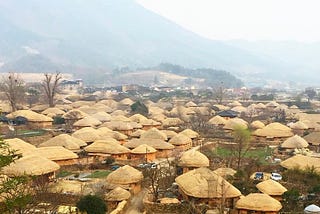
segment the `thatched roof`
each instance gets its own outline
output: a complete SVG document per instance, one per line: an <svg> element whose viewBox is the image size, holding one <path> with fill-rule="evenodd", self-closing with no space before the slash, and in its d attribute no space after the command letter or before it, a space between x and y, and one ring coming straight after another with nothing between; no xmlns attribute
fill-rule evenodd
<svg viewBox="0 0 320 214"><path fill-rule="evenodd" d="M282 207L281 203L277 200L266 194L262 193L252 193L240 199L236 202L236 208L239 209L249 210L256 211L275 212L279 211Z"/></svg>
<svg viewBox="0 0 320 214"><path fill-rule="evenodd" d="M227 120L223 128L229 130L233 130L237 127L241 127L246 129L248 127L248 123L244 120L240 118L232 118L228 120Z"/></svg>
<svg viewBox="0 0 320 214"><path fill-rule="evenodd" d="M130 117L129 118L131 121L140 123L141 122L148 119L149 118L147 118L144 116L140 114L135 114Z"/></svg>
<svg viewBox="0 0 320 214"><path fill-rule="evenodd" d="M110 107L114 109L115 108L117 108L118 102L114 100L110 99L106 99L108 100L102 100L97 103L103 104Z"/></svg>
<svg viewBox="0 0 320 214"><path fill-rule="evenodd" d="M154 113L156 114L152 114L151 113L150 118L160 122L164 121L167 117L167 116L161 113Z"/></svg>
<svg viewBox="0 0 320 214"><path fill-rule="evenodd" d="M200 152L193 149L192 149L183 153L179 161L179 165L185 167L209 167L209 160L205 155Z"/></svg>
<svg viewBox="0 0 320 214"><path fill-rule="evenodd" d="M161 122L156 121L152 119L147 119L142 121L139 123L143 126L157 126L161 125Z"/></svg>
<svg viewBox="0 0 320 214"><path fill-rule="evenodd" d="M100 137L99 132L95 129L91 127L86 127L81 129L80 129L76 131L71 135L74 137L80 139L87 143L90 142L94 142L96 140L100 139Z"/></svg>
<svg viewBox="0 0 320 214"><path fill-rule="evenodd" d="M293 134L290 128L284 125L277 122L273 123L271 123L261 129L259 129L253 132L253 135L257 136L270 138L281 137L289 137L293 136Z"/></svg>
<svg viewBox="0 0 320 214"><path fill-rule="evenodd" d="M156 128L151 128L141 135L141 139L156 139L167 140L167 136L162 132L160 131Z"/></svg>
<svg viewBox="0 0 320 214"><path fill-rule="evenodd" d="M199 134L196 132L190 129L186 129L182 131L181 130L180 134L183 134L187 136L192 139L199 137Z"/></svg>
<svg viewBox="0 0 320 214"><path fill-rule="evenodd" d="M142 144L132 150L131 151L132 154L142 154L151 153L155 153L157 150L150 146L146 144Z"/></svg>
<svg viewBox="0 0 320 214"><path fill-rule="evenodd" d="M170 143L174 145L181 145L192 144L192 139L187 136L183 134L180 133L178 134L169 140L169 144Z"/></svg>
<svg viewBox="0 0 320 214"><path fill-rule="evenodd" d="M7 144L8 144L10 151L12 151L16 154L23 154L30 151L35 150L36 148L35 146L22 140L18 138L14 138L12 139L6 139L3 141Z"/></svg>
<svg viewBox="0 0 320 214"><path fill-rule="evenodd" d="M71 104L72 107L75 108L80 108L82 106L90 106L94 105L95 101L87 101L79 100L81 101L76 101Z"/></svg>
<svg viewBox="0 0 320 214"><path fill-rule="evenodd" d="M125 135L117 131L113 131L107 127L101 127L97 129L97 131L100 137L99 138L99 139L103 139L107 137L108 138L110 137L120 141L121 140L126 140L128 137Z"/></svg>
<svg viewBox="0 0 320 214"><path fill-rule="evenodd" d="M73 109L71 110L70 110L63 115L62 117L67 120L78 120L83 118L89 115L87 115L87 114L77 109Z"/></svg>
<svg viewBox="0 0 320 214"><path fill-rule="evenodd" d="M218 115L217 115L213 117L208 121L208 124L215 125L225 125L227 121L227 120L222 117Z"/></svg>
<svg viewBox="0 0 320 214"><path fill-rule="evenodd" d="M133 104L135 102L133 101L129 98L125 98L119 102L119 104L129 106Z"/></svg>
<svg viewBox="0 0 320 214"><path fill-rule="evenodd" d="M246 112L247 112L247 108L242 106L237 106L230 109L233 111L235 111L239 113Z"/></svg>
<svg viewBox="0 0 320 214"><path fill-rule="evenodd" d="M296 148L305 148L309 146L308 142L304 139L301 137L297 135L295 135L287 139L281 144L281 148L295 149Z"/></svg>
<svg viewBox="0 0 320 214"><path fill-rule="evenodd" d="M111 115L105 112L100 112L102 111L98 112L90 116L102 122L106 122L111 121L111 117L112 119Z"/></svg>
<svg viewBox="0 0 320 214"><path fill-rule="evenodd" d="M99 110L96 108L92 106L85 105L80 107L77 109L89 115L91 115L97 113Z"/></svg>
<svg viewBox="0 0 320 214"><path fill-rule="evenodd" d="M58 115L62 115L66 113L62 110L56 107L50 107L52 108L48 108L41 112L42 114L47 115L48 115L48 114L57 116Z"/></svg>
<svg viewBox="0 0 320 214"><path fill-rule="evenodd" d="M102 123L98 120L93 117L89 116L85 117L84 118L77 121L73 124L73 126L78 127L93 127L101 125Z"/></svg>
<svg viewBox="0 0 320 214"><path fill-rule="evenodd" d="M276 102L274 101L272 101L270 102L265 105L266 107L270 107L275 108L279 106L280 105Z"/></svg>
<svg viewBox="0 0 320 214"><path fill-rule="evenodd" d="M87 143L82 140L71 136L67 134L61 134L59 135L54 137L40 144L39 147L57 146L61 146L69 150L74 151L78 151L81 149L79 148L87 145Z"/></svg>
<svg viewBox="0 0 320 214"><path fill-rule="evenodd" d="M112 130L124 131L133 130L134 128L131 124L130 122L118 121L113 121L113 120L109 122L105 122L102 126L107 127Z"/></svg>
<svg viewBox="0 0 320 214"><path fill-rule="evenodd" d="M225 177L230 176L234 176L236 174L236 170L235 170L231 168L226 168L223 167L219 168L213 171L220 176Z"/></svg>
<svg viewBox="0 0 320 214"><path fill-rule="evenodd" d="M138 170L128 165L124 165L126 166L121 167L116 170L112 172L107 176L106 181L111 183L112 184L116 184L123 185L127 184L136 183L140 182L143 178L143 173Z"/></svg>
<svg viewBox="0 0 320 214"><path fill-rule="evenodd" d="M160 139L131 139L131 140L123 145L127 147L128 148L133 149L143 144L146 144L156 149L157 150L169 150L174 149L174 146L171 144Z"/></svg>
<svg viewBox="0 0 320 214"><path fill-rule="evenodd" d="M261 190L261 192L271 196L279 196L284 195L282 194L288 190L278 182L271 179L269 179L264 181L263 181L257 184L256 187L257 187L260 192Z"/></svg>
<svg viewBox="0 0 320 214"><path fill-rule="evenodd" d="M116 110L109 114L114 117L119 116L123 116L124 118L127 113L125 111L118 109ZM126 121L130 121L130 119L126 118L128 119L124 120L124 121L128 120Z"/></svg>
<svg viewBox="0 0 320 214"><path fill-rule="evenodd" d="M265 127L265 124L258 120L254 121L250 124L251 129L252 128L255 129L261 129Z"/></svg>
<svg viewBox="0 0 320 214"><path fill-rule="evenodd" d="M127 148L123 146L121 146L116 140L115 142L111 140L112 141L104 140L98 140L86 147L85 146L85 151L91 153L95 153L114 154L123 154L130 153L130 150Z"/></svg>
<svg viewBox="0 0 320 214"><path fill-rule="evenodd" d="M161 130L161 132L162 132L166 135L168 139L170 139L178 134L179 133L174 132L176 131L170 130Z"/></svg>
<svg viewBox="0 0 320 214"><path fill-rule="evenodd" d="M238 101L234 101L230 103L227 105L231 107L242 106L242 104Z"/></svg>
<svg viewBox="0 0 320 214"><path fill-rule="evenodd" d="M180 118L167 118L162 121L162 125L165 127L176 126L178 126L184 123Z"/></svg>
<svg viewBox="0 0 320 214"><path fill-rule="evenodd" d="M26 157L28 155L34 155L41 156L53 161L65 160L72 159L77 159L78 157L78 155L71 151L61 146L53 146L51 147L43 147L37 148L26 153L25 152Z"/></svg>
<svg viewBox="0 0 320 214"><path fill-rule="evenodd" d="M56 163L44 157L33 155L28 155L30 156L25 156L17 160L13 163L3 168L3 173L9 176L30 175L41 175L56 171L61 167Z"/></svg>
<svg viewBox="0 0 320 214"><path fill-rule="evenodd" d="M213 172L207 168L197 168L199 169L192 170L182 175L178 176L175 180L179 187L186 195L191 196L197 198L233 198L241 196L241 192L222 177Z"/></svg>
<svg viewBox="0 0 320 214"><path fill-rule="evenodd" d="M227 110L231 108L229 107L224 105L216 104L212 106L214 107L213 108L218 110L219 111Z"/></svg>
<svg viewBox="0 0 320 214"><path fill-rule="evenodd" d="M259 103L254 107L257 109L265 109L266 107L263 103Z"/></svg>
<svg viewBox="0 0 320 214"><path fill-rule="evenodd" d="M303 137L306 141L312 145L320 145L320 132L311 132L311 133Z"/></svg>
<svg viewBox="0 0 320 214"><path fill-rule="evenodd" d="M41 105L36 105L31 108L31 110L37 112L41 112L50 107L46 104L39 104Z"/></svg>
<svg viewBox="0 0 320 214"><path fill-rule="evenodd" d="M185 106L185 107L189 108L187 107L197 107L198 105L192 101L190 101L186 103Z"/></svg>
<svg viewBox="0 0 320 214"><path fill-rule="evenodd" d="M159 107L155 106L149 108L149 113L152 114L163 114L165 110Z"/></svg>
<svg viewBox="0 0 320 214"><path fill-rule="evenodd" d="M116 187L116 188L112 190L105 195L105 200L108 201L120 201L127 200L131 197L131 193L128 191L120 187Z"/></svg>
<svg viewBox="0 0 320 214"><path fill-rule="evenodd" d="M318 158L301 155L296 155L294 156L289 158L281 162L280 165L285 168L290 169L295 169L297 168L303 170L310 169L312 166L319 174L320 172L320 159Z"/></svg>
<svg viewBox="0 0 320 214"><path fill-rule="evenodd" d="M144 132L145 134L145 130L139 129L137 130L131 134L130 133L130 137L139 138Z"/></svg>
<svg viewBox="0 0 320 214"><path fill-rule="evenodd" d="M53 119L42 114L40 114L30 110L20 110L13 112L5 116L8 117L6 118L13 119L19 116L22 117L26 118L28 121L35 122L52 122L53 120Z"/></svg>
<svg viewBox="0 0 320 214"><path fill-rule="evenodd" d="M309 128L305 123L301 121L298 121L295 123L290 124L290 128L300 130L305 130Z"/></svg>

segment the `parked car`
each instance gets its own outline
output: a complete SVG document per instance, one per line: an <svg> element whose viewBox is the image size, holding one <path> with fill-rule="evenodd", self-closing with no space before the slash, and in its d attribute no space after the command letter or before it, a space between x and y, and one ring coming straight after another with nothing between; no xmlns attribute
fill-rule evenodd
<svg viewBox="0 0 320 214"><path fill-rule="evenodd" d="M254 178L256 180L263 180L264 178L264 173L262 172L256 172Z"/></svg>
<svg viewBox="0 0 320 214"><path fill-rule="evenodd" d="M137 165L138 168L150 168L154 169L157 168L157 164L152 162L153 163L142 163Z"/></svg>
<svg viewBox="0 0 320 214"><path fill-rule="evenodd" d="M271 177L269 177L273 180L278 181L282 180L282 176L278 173L273 172L272 174L271 172Z"/></svg>

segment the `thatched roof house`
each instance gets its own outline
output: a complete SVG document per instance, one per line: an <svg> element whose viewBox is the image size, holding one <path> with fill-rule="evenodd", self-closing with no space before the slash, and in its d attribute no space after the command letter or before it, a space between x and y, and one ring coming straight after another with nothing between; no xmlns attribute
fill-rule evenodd
<svg viewBox="0 0 320 214"><path fill-rule="evenodd" d="M156 128L151 128L141 135L141 139L156 139L165 140L165 141L167 140L167 136L162 132Z"/></svg>
<svg viewBox="0 0 320 214"><path fill-rule="evenodd" d="M174 132L176 131L170 130L161 130L161 132L162 132L166 135L168 139L170 139L177 135L179 133Z"/></svg>
<svg viewBox="0 0 320 214"><path fill-rule="evenodd" d="M42 114L40 114L30 110L19 110L6 115L7 118L12 119L13 119L17 117L23 117L27 119L28 123L28 125L34 128L44 128L51 127L52 125L53 119Z"/></svg>
<svg viewBox="0 0 320 214"><path fill-rule="evenodd" d="M193 149L190 149L182 154L181 159L180 157L178 165L182 167L183 167L183 172L186 173L186 172L195 168L205 167L209 167L209 160L205 155L200 152Z"/></svg>
<svg viewBox="0 0 320 214"><path fill-rule="evenodd" d="M180 148L184 150L185 150L191 147L192 145L192 139L189 137L183 134L180 133L178 134L169 140L169 143L173 144L176 148Z"/></svg>
<svg viewBox="0 0 320 214"><path fill-rule="evenodd" d="M275 122L269 124L263 128L257 130L252 133L255 136L269 138L286 138L290 137L294 135L290 128L284 125L277 122Z"/></svg>
<svg viewBox="0 0 320 214"><path fill-rule="evenodd" d="M76 128L89 127L94 127L98 126L102 124L102 122L101 122L97 119L93 117L89 116L85 117L84 118L77 121L72 125Z"/></svg>
<svg viewBox="0 0 320 214"><path fill-rule="evenodd" d="M74 152L76 152L80 151L80 148L86 146L87 144L86 142L82 140L71 136L67 134L61 134L59 135L54 137L40 144L39 147L44 147L57 146L61 146L65 148Z"/></svg>
<svg viewBox="0 0 320 214"><path fill-rule="evenodd" d="M90 116L100 121L101 122L107 122L111 121L112 117L111 115L105 112L102 112L100 111Z"/></svg>
<svg viewBox="0 0 320 214"><path fill-rule="evenodd" d="M140 129L139 129L135 131L131 134L130 135L131 138L140 138L141 135L147 131Z"/></svg>
<svg viewBox="0 0 320 214"><path fill-rule="evenodd" d="M85 113L80 110L76 109L71 109L73 110L70 110L63 115L62 117L66 120L78 120L83 118L89 115Z"/></svg>
<svg viewBox="0 0 320 214"><path fill-rule="evenodd" d="M307 141L301 137L297 135L295 135L285 140L280 146L281 148L288 149L297 149L295 148L299 149L308 147L309 145Z"/></svg>
<svg viewBox="0 0 320 214"><path fill-rule="evenodd" d="M271 179L269 179L264 181L263 181L257 184L256 186L259 191L268 195L269 195L274 198L278 200L281 200L282 196L287 190L285 187L278 182Z"/></svg>
<svg viewBox="0 0 320 214"><path fill-rule="evenodd" d="M14 138L12 139L6 139L3 141L7 144L8 144L10 150L13 151L14 151L15 154L23 154L28 152L31 151L35 150L36 148L35 146L22 140L18 138Z"/></svg>
<svg viewBox="0 0 320 214"><path fill-rule="evenodd" d="M41 112L41 114L45 115L49 115L56 116L65 114L66 113L62 110L56 107L50 107L52 108L48 108Z"/></svg>
<svg viewBox="0 0 320 214"><path fill-rule="evenodd" d="M213 117L208 121L208 124L219 126L220 125L225 125L227 121L227 120L222 117L218 115L217 115Z"/></svg>
<svg viewBox="0 0 320 214"><path fill-rule="evenodd" d="M236 202L236 207L239 212L239 213L243 214L248 213L252 213L252 211L259 212L263 212L267 214L269 214L278 213L279 211L282 207L281 203L277 200L266 194L262 193L252 193L240 199Z"/></svg>
<svg viewBox="0 0 320 214"><path fill-rule="evenodd" d="M58 164L44 157L35 155L28 155L30 156L25 156L17 160L13 163L3 168L3 173L9 176L33 175L39 176L40 175L49 174L53 173L59 169L60 167Z"/></svg>
<svg viewBox="0 0 320 214"><path fill-rule="evenodd" d="M254 121L250 124L251 129L252 128L255 129L261 129L265 127L265 124L258 120Z"/></svg>
<svg viewBox="0 0 320 214"><path fill-rule="evenodd" d="M116 208L120 201L127 200L131 197L131 193L128 191L120 187L116 187L116 188L107 193L104 198L107 202L108 206L108 209L112 210L112 209Z"/></svg>
<svg viewBox="0 0 320 214"><path fill-rule="evenodd" d="M289 158L285 160L280 163L281 166L287 169L295 169L297 168L301 170L305 170L309 169L313 167L314 168L316 172L320 173L320 159L315 157L311 157L302 155L296 155L294 156Z"/></svg>
<svg viewBox="0 0 320 214"><path fill-rule="evenodd" d="M190 129L186 129L182 131L181 130L180 134L183 134L187 136L192 139L199 137L199 134L196 132Z"/></svg>
<svg viewBox="0 0 320 214"><path fill-rule="evenodd" d="M96 140L100 139L100 137L99 132L95 129L91 127L87 127L80 129L76 131L71 136L82 140L87 143L94 142Z"/></svg>
<svg viewBox="0 0 320 214"><path fill-rule="evenodd" d="M311 133L303 137L308 143L315 146L319 146L320 144L320 132L311 132Z"/></svg>
<svg viewBox="0 0 320 214"><path fill-rule="evenodd" d="M165 127L178 126L184 123L180 118L173 117L175 118L167 118L162 121L162 126Z"/></svg>
<svg viewBox="0 0 320 214"><path fill-rule="evenodd" d="M135 114L130 117L128 118L133 122L138 122L139 123L143 121L149 119L144 116L140 114Z"/></svg>
<svg viewBox="0 0 320 214"><path fill-rule="evenodd" d="M147 162L155 160L156 156L156 154L157 150L150 146L146 144L142 144L137 147L131 150L131 159L141 159L147 161Z"/></svg>
<svg viewBox="0 0 320 214"><path fill-rule="evenodd" d="M227 130L233 130L238 127L244 128L244 129L248 128L248 123L244 120L240 118L232 118L228 120L227 120L223 128Z"/></svg>

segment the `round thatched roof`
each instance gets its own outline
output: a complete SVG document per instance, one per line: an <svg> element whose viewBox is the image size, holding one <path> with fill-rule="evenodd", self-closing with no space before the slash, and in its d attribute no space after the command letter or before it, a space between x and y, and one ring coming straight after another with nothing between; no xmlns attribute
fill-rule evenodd
<svg viewBox="0 0 320 214"><path fill-rule="evenodd" d="M320 143L320 132L311 132L311 133L303 137L306 141L312 145L319 145Z"/></svg>
<svg viewBox="0 0 320 214"><path fill-rule="evenodd" d="M111 117L112 119L111 115L105 112L100 112L102 111L98 112L90 116L102 122L107 122L111 121Z"/></svg>
<svg viewBox="0 0 320 214"><path fill-rule="evenodd" d="M190 129L186 129L182 131L181 130L180 134L183 134L187 136L192 139L199 137L199 134L196 132Z"/></svg>
<svg viewBox="0 0 320 214"><path fill-rule="evenodd" d="M111 183L114 184L124 185L127 184L136 183L140 182L143 178L143 173L138 170L128 165L124 165L126 166L121 167L116 170L112 172L107 176L106 181Z"/></svg>
<svg viewBox="0 0 320 214"><path fill-rule="evenodd" d="M231 108L229 107L224 105L216 104L212 106L214 108L212 109L217 109L219 111L227 110Z"/></svg>
<svg viewBox="0 0 320 214"><path fill-rule="evenodd" d="M154 113L156 114L152 114L151 113L150 118L160 122L164 121L164 120L168 117L163 114L159 113Z"/></svg>
<svg viewBox="0 0 320 214"><path fill-rule="evenodd" d="M289 137L293 136L293 134L290 128L284 125L277 122L273 123L271 123L261 129L259 129L253 132L253 135L257 136L270 138L281 137Z"/></svg>
<svg viewBox="0 0 320 214"><path fill-rule="evenodd" d="M297 135L295 135L287 139L281 144L281 148L295 149L296 148L305 148L309 146L308 142L304 139L301 137Z"/></svg>
<svg viewBox="0 0 320 214"><path fill-rule="evenodd" d="M101 127L97 129L97 131L100 137L99 138L99 139L110 138L110 137L120 141L122 140L126 140L128 137L124 134L121 133L117 131L113 131L107 127Z"/></svg>
<svg viewBox="0 0 320 214"><path fill-rule="evenodd" d="M270 102L265 105L267 107L275 108L279 106L279 104L277 102L273 101Z"/></svg>
<svg viewBox="0 0 320 214"><path fill-rule="evenodd" d="M87 115L87 114L77 109L73 109L71 110L70 110L63 115L62 117L67 120L78 120L83 118L89 115Z"/></svg>
<svg viewBox="0 0 320 214"><path fill-rule="evenodd" d="M112 130L124 131L133 130L134 128L129 122L119 121L113 121L113 120L109 122L106 122L102 125L105 127L107 127Z"/></svg>
<svg viewBox="0 0 320 214"><path fill-rule="evenodd" d="M252 128L255 129L261 129L265 127L265 124L258 120L254 121L250 124L251 129Z"/></svg>
<svg viewBox="0 0 320 214"><path fill-rule="evenodd" d="M95 104L95 101L89 101L79 100L81 101L76 101L71 104L72 107L75 108L79 108L83 106L91 106Z"/></svg>
<svg viewBox="0 0 320 214"><path fill-rule="evenodd" d="M238 101L234 101L230 103L227 105L231 107L242 106L242 104Z"/></svg>
<svg viewBox="0 0 320 214"><path fill-rule="evenodd" d="M174 145L181 145L192 144L192 139L187 136L183 134L180 133L178 134L169 140L169 144L170 143Z"/></svg>
<svg viewBox="0 0 320 214"><path fill-rule="evenodd" d="M244 120L240 118L232 118L228 120L227 120L223 128L229 130L233 130L237 127L245 128L245 129L248 127L248 123Z"/></svg>
<svg viewBox="0 0 320 214"><path fill-rule="evenodd" d="M105 200L108 201L120 201L127 200L131 197L131 193L128 191L120 187L116 187L116 188L112 190L105 195Z"/></svg>
<svg viewBox="0 0 320 214"><path fill-rule="evenodd" d="M262 103L258 103L255 107L257 109L265 109L266 107L267 106Z"/></svg>
<svg viewBox="0 0 320 214"><path fill-rule="evenodd" d="M235 170L231 168L227 168L223 167L217 169L213 171L220 176L225 177L230 176L234 176L236 174L236 170Z"/></svg>
<svg viewBox="0 0 320 214"><path fill-rule="evenodd" d="M71 136L67 134L61 134L59 135L54 137L40 144L39 147L57 146L61 146L69 150L74 151L79 151L81 146L82 147L88 145L82 140Z"/></svg>
<svg viewBox="0 0 320 214"><path fill-rule="evenodd" d="M64 160L73 159L77 159L78 157L78 155L71 151L61 146L53 146L51 147L43 147L37 148L26 153L25 152L26 157L28 155L32 155L41 156L53 161Z"/></svg>
<svg viewBox="0 0 320 214"><path fill-rule="evenodd" d="M139 123L143 126L160 126L161 124L161 122L156 121L152 119L147 119L142 121Z"/></svg>
<svg viewBox="0 0 320 214"><path fill-rule="evenodd" d="M161 130L161 132L162 132L166 135L168 139L170 139L178 134L179 133L174 132L176 131L170 130Z"/></svg>
<svg viewBox="0 0 320 214"><path fill-rule="evenodd" d="M56 107L50 107L52 108L48 108L41 112L42 114L46 115L50 114L55 116L60 115L62 115L66 113L62 110Z"/></svg>
<svg viewBox="0 0 320 214"><path fill-rule="evenodd" d="M114 109L117 108L118 102L114 100L110 99L106 99L108 100L102 100L97 103L103 104L110 107Z"/></svg>
<svg viewBox="0 0 320 214"><path fill-rule="evenodd" d="M309 128L305 123L301 121L298 121L295 123L290 124L290 128L300 130L305 130Z"/></svg>
<svg viewBox="0 0 320 214"><path fill-rule="evenodd" d="M207 168L197 168L199 169L192 170L182 175L178 176L175 180L179 187L186 195L198 198L233 198L241 196L241 192L222 177L213 172Z"/></svg>
<svg viewBox="0 0 320 214"><path fill-rule="evenodd" d="M239 209L249 210L256 211L275 212L278 212L282 207L281 203L277 200L266 194L262 193L252 193L240 199L236 202L236 208Z"/></svg>
<svg viewBox="0 0 320 214"><path fill-rule="evenodd" d="M116 142L104 140L98 140L86 147L85 146L85 151L91 153L95 153L114 154L123 154L130 153L130 151L129 149L125 147L120 145L116 140Z"/></svg>
<svg viewBox="0 0 320 214"><path fill-rule="evenodd" d="M164 109L160 108L161 107L153 106L155 107L150 107L149 109L149 113L152 114L163 114L164 113Z"/></svg>
<svg viewBox="0 0 320 214"><path fill-rule="evenodd" d="M162 125L165 127L176 126L178 126L184 123L180 118L167 118L162 121Z"/></svg>
<svg viewBox="0 0 320 214"><path fill-rule="evenodd" d="M205 155L200 152L193 149L192 149L183 153L179 161L179 165L185 167L209 167L209 160Z"/></svg>
<svg viewBox="0 0 320 214"><path fill-rule="evenodd" d="M78 127L95 127L101 125L102 123L98 120L93 117L89 116L85 117L84 118L77 121L73 124L73 126Z"/></svg>
<svg viewBox="0 0 320 214"><path fill-rule="evenodd" d="M124 98L123 100L119 101L119 104L129 106L133 104L135 102L133 101L129 98Z"/></svg>
<svg viewBox="0 0 320 214"><path fill-rule="evenodd" d="M269 179L264 181L263 181L257 184L256 187L257 187L260 192L261 190L261 192L271 196L279 196L284 195L282 194L288 190L278 182L271 179Z"/></svg>
<svg viewBox="0 0 320 214"><path fill-rule="evenodd" d="M192 101L190 101L186 103L185 106L185 107L189 108L187 107L197 107L198 105Z"/></svg>
<svg viewBox="0 0 320 214"><path fill-rule="evenodd" d="M95 142L93 141L100 139L100 137L99 132L95 129L91 127L84 127L86 128L82 128L76 131L71 135L74 137L80 139L87 143L91 142Z"/></svg>
<svg viewBox="0 0 320 214"><path fill-rule="evenodd" d="M33 155L28 155L30 156L25 156L17 160L13 163L3 168L3 173L9 176L13 176L30 175L41 175L56 171L61 167L56 163L44 157Z"/></svg>
<svg viewBox="0 0 320 214"><path fill-rule="evenodd" d="M131 140L123 145L127 147L128 148L133 149L139 146L139 145L146 144L156 149L157 150L170 150L174 149L174 146L171 144L167 142L160 139L131 139Z"/></svg>
<svg viewBox="0 0 320 214"><path fill-rule="evenodd" d="M217 115L213 117L208 121L208 124L215 125L225 125L227 121L227 120L222 117L218 115Z"/></svg>
<svg viewBox="0 0 320 214"><path fill-rule="evenodd" d="M30 151L35 150L36 148L35 146L22 140L18 138L14 138L10 139L5 139L4 141L9 147L12 152L13 150L15 154L23 154Z"/></svg>
<svg viewBox="0 0 320 214"><path fill-rule="evenodd" d="M125 111L118 109L109 114L115 118L116 116L123 116L125 118L127 119L123 121L130 121L130 119L125 117L125 116L127 113ZM121 120L123 119L118 119ZM120 118L122 117L118 117Z"/></svg>
<svg viewBox="0 0 320 214"><path fill-rule="evenodd" d="M230 109L237 112L239 113L246 112L247 112L247 108L242 106L237 106Z"/></svg>
<svg viewBox="0 0 320 214"><path fill-rule="evenodd" d="M37 112L41 112L50 107L46 104L39 104L41 105L36 105L31 108L31 110Z"/></svg>
<svg viewBox="0 0 320 214"><path fill-rule="evenodd" d="M130 133L130 137L136 138L140 138L140 137L144 132L145 134L145 130L139 129L137 130L131 134Z"/></svg>
<svg viewBox="0 0 320 214"><path fill-rule="evenodd" d="M151 128L141 135L141 139L156 139L167 140L167 136L162 132L160 131L156 128Z"/></svg>
<svg viewBox="0 0 320 214"><path fill-rule="evenodd" d="M20 110L13 112L5 116L8 117L6 118L13 119L19 116L22 117L26 118L28 121L35 122L52 122L53 120L53 119L42 114L40 114L30 110Z"/></svg>
<svg viewBox="0 0 320 214"><path fill-rule="evenodd" d="M129 118L131 121L140 123L141 122L148 119L149 118L147 118L144 116L140 114L135 114L130 117Z"/></svg>
<svg viewBox="0 0 320 214"><path fill-rule="evenodd" d="M131 149L131 153L136 154L140 154L153 153L157 152L157 150L150 146L146 144L142 144L140 145L132 150Z"/></svg>
<svg viewBox="0 0 320 214"><path fill-rule="evenodd" d="M320 173L320 163L319 158L312 157L301 155L296 155L294 156L289 158L281 162L280 165L285 168L290 169L295 169L297 168L303 170L309 169L312 167L314 167L317 172Z"/></svg>

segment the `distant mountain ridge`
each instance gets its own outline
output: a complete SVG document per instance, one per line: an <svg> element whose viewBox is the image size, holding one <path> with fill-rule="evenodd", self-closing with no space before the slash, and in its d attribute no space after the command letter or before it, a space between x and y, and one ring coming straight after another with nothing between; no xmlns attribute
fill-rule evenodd
<svg viewBox="0 0 320 214"><path fill-rule="evenodd" d="M119 67L148 67L157 65L162 62L168 62L191 68L199 68L204 67L219 70L225 70L246 80L253 79L262 83L267 79L301 81L305 75L300 73L301 67L297 68L294 64L262 52L258 52L234 43L205 39L146 9L132 0L77 0L71 1L59 0L53 1L31 0L25 1L11 0L9 1L0 1L0 66L0 71L6 72L12 70L20 72L48 72L58 70L62 72L71 72L80 77L92 78ZM309 71L313 71L318 67L308 67ZM318 81L320 77L315 77L312 81Z"/></svg>

